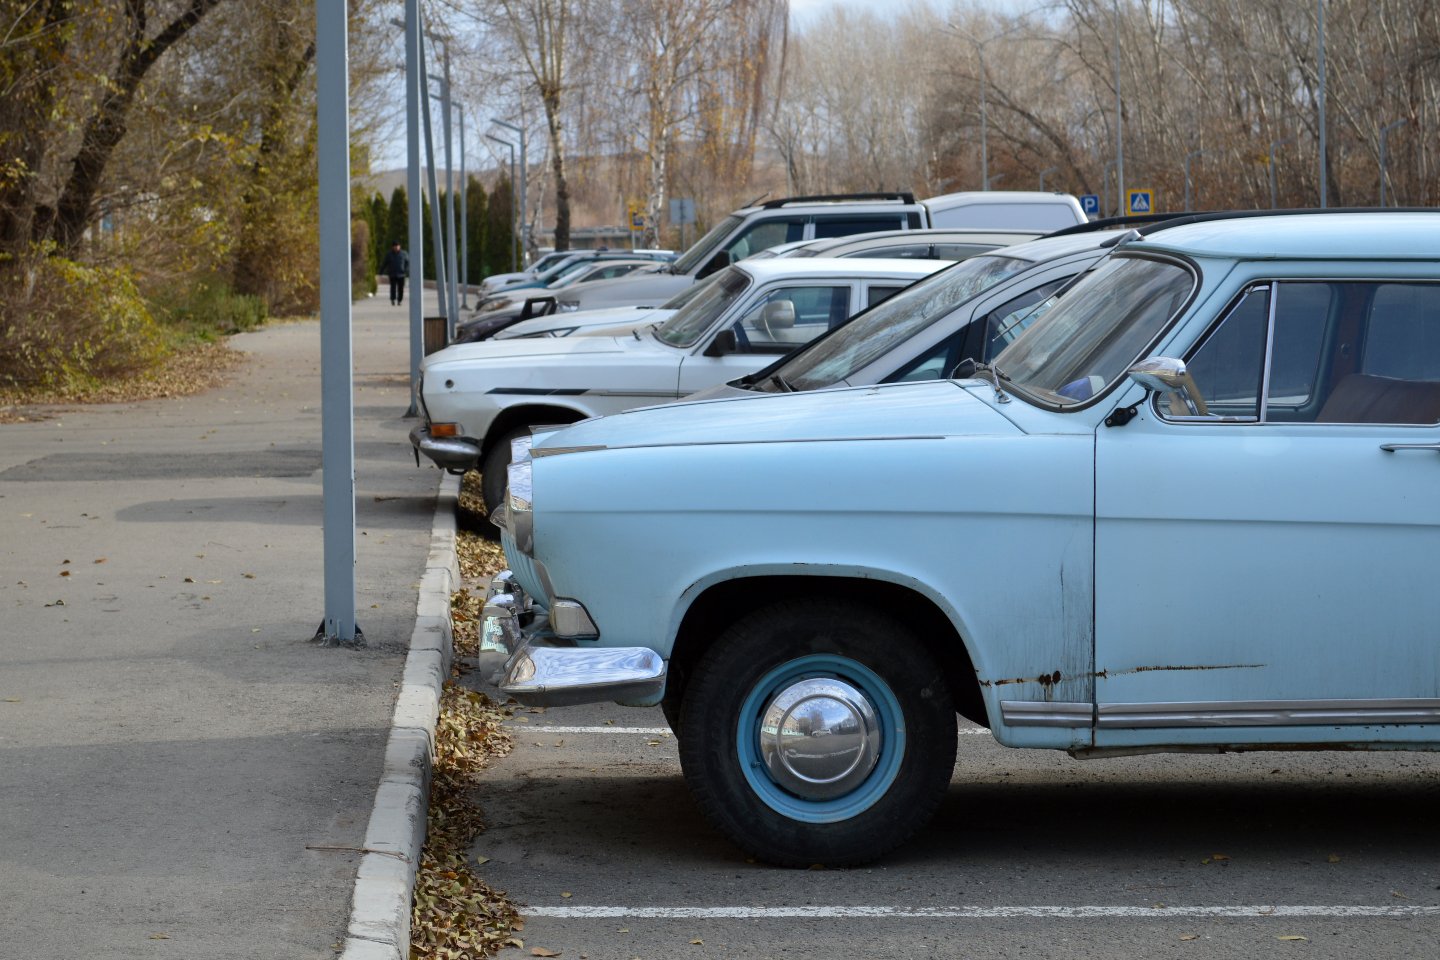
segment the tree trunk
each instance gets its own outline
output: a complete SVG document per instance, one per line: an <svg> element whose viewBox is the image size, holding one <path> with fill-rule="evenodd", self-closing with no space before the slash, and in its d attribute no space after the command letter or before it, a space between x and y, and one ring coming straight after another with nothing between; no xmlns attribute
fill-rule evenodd
<svg viewBox="0 0 1440 960"><path fill-rule="evenodd" d="M146 0L125 0L131 26L130 35L115 72L108 80L109 91L85 125L80 146L72 162L72 170L57 202L53 223L36 222L37 229L47 230L63 254L72 253L95 216L94 202L108 162L127 132L129 111L140 84L148 71L165 52L188 33L220 0L191 0L183 13L170 23L153 39L146 39Z"/></svg>

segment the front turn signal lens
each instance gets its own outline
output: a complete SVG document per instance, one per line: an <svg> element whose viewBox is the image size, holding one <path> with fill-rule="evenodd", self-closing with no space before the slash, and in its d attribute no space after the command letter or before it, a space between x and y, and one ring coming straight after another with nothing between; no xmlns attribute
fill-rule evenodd
<svg viewBox="0 0 1440 960"><path fill-rule="evenodd" d="M456 437L459 435L459 425L455 423L431 423L430 428L431 436L439 438Z"/></svg>

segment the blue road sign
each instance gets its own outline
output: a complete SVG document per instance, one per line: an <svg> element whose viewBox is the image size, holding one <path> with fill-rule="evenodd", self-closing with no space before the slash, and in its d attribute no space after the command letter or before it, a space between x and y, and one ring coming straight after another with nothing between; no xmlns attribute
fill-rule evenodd
<svg viewBox="0 0 1440 960"><path fill-rule="evenodd" d="M1147 189L1131 189L1126 191L1126 215L1146 215L1154 212L1154 201L1153 190Z"/></svg>
<svg viewBox="0 0 1440 960"><path fill-rule="evenodd" d="M1079 200L1083 212L1088 216L1094 217L1098 215L1099 211L1099 196L1092 194L1080 195Z"/></svg>

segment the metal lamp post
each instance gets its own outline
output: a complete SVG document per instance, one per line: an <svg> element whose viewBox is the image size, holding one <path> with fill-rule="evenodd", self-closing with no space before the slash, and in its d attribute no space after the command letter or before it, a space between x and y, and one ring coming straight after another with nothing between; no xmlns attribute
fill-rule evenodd
<svg viewBox="0 0 1440 960"><path fill-rule="evenodd" d="M519 237L522 259L528 260L529 247L528 240L528 225L527 186L528 175L527 150L527 138L525 130L520 126L492 117L492 122L513 131L517 136L519 143L519 156L520 178L518 187L519 197ZM512 167L512 190L514 188Z"/></svg>
<svg viewBox="0 0 1440 960"><path fill-rule="evenodd" d="M516 238L513 234L516 229L516 219L517 211L513 209L515 194L514 188L515 176L515 144L490 134L486 134L487 138L507 148L510 152L510 167L512 192L511 196L512 202L512 236L510 245L511 249L512 272L518 270L516 246Z"/></svg>
<svg viewBox="0 0 1440 960"><path fill-rule="evenodd" d="M1045 182L1047 175L1058 171L1058 167L1052 166L1040 171L1039 176L1038 189L1043 192L1045 188Z"/></svg>

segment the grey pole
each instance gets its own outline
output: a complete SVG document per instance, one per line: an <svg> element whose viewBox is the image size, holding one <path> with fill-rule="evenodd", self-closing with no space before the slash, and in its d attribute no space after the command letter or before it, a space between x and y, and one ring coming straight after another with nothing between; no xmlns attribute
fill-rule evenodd
<svg viewBox="0 0 1440 960"><path fill-rule="evenodd" d="M525 130L521 127L496 118L491 118L493 122L516 133L519 141L519 156L520 178L518 187L519 195L519 220L520 226L519 237L522 262L528 260L529 250L528 235L529 229L527 198L528 167L527 160L527 138Z"/></svg>
<svg viewBox="0 0 1440 960"><path fill-rule="evenodd" d="M1192 194L1191 161L1203 155L1206 152L1202 150L1196 150L1187 154L1185 160L1185 203L1184 210L1188 213L1192 208Z"/></svg>
<svg viewBox="0 0 1440 960"><path fill-rule="evenodd" d="M445 287L445 262L441 234L435 168L435 156L431 114L428 91L429 87L423 29L417 41L420 51L420 81L426 96L422 99L423 107L422 113L427 162L426 171L431 212L432 253L435 257L435 278L440 315L446 317L447 343L453 333L444 291ZM423 297L423 272L419 276L419 295Z"/></svg>
<svg viewBox="0 0 1440 960"><path fill-rule="evenodd" d="M1382 127L1380 133L1380 151L1379 155L1380 177L1380 199L1379 206L1382 208L1386 207L1386 183L1388 176L1388 136L1391 131L1408 123L1408 119L1400 119Z"/></svg>
<svg viewBox="0 0 1440 960"><path fill-rule="evenodd" d="M487 133L487 138L510 149L510 163L512 194L512 236L510 245L511 249L512 272L518 270L515 233L517 223L516 212L513 208L515 201L515 144Z"/></svg>
<svg viewBox="0 0 1440 960"><path fill-rule="evenodd" d="M1324 0L1317 0L1318 93L1318 113L1320 192L1320 208L1327 208L1328 186L1328 163L1326 139L1327 133L1326 104L1326 71L1324 29Z"/></svg>
<svg viewBox="0 0 1440 960"><path fill-rule="evenodd" d="M1270 199L1271 209L1275 209L1277 205L1277 178L1275 162L1275 154L1278 147L1293 142L1291 137L1271 142L1269 154Z"/></svg>
<svg viewBox="0 0 1440 960"><path fill-rule="evenodd" d="M408 217L408 243L412 277L418 281L411 286L409 306L410 332L410 402L406 417L418 417L416 394L419 381L419 370L423 355L423 280L424 266L421 174L420 112L424 94L419 68L420 52L419 0L405 0L407 173Z"/></svg>
<svg viewBox="0 0 1440 960"><path fill-rule="evenodd" d="M460 280L461 308L468 309L468 213L467 178L465 144L465 127L463 107L456 105L459 134L460 182L460 258L457 272Z"/></svg>
<svg viewBox="0 0 1440 960"><path fill-rule="evenodd" d="M989 191L991 182L996 182L1003 178L1006 175L1002 172L986 179L985 186L985 190Z"/></svg>
<svg viewBox="0 0 1440 960"><path fill-rule="evenodd" d="M1059 168L1053 166L1042 170L1039 174L1039 182L1038 189L1043 192L1045 188L1045 180L1047 175L1051 173L1057 172Z"/></svg>
<svg viewBox="0 0 1440 960"><path fill-rule="evenodd" d="M1116 99L1116 128L1117 212L1123 214L1123 206L1125 194L1124 179L1123 122L1123 112L1120 81L1120 24L1118 0L1113 0L1114 24L1114 80Z"/></svg>
<svg viewBox="0 0 1440 960"><path fill-rule="evenodd" d="M455 230L455 198L453 180L450 60L447 43L442 45L443 80L441 89L442 109L444 120L444 152L446 168L445 180L446 184L445 230L447 241L444 256L447 267L446 272L448 283L441 292L441 296L448 296L451 335L459 316L457 254Z"/></svg>
<svg viewBox="0 0 1440 960"><path fill-rule="evenodd" d="M315 638L330 644L358 644L364 640L356 624L356 555L350 253L350 173L349 156L347 2L316 2L317 154L319 189L322 429L322 495L324 574L324 618Z"/></svg>

